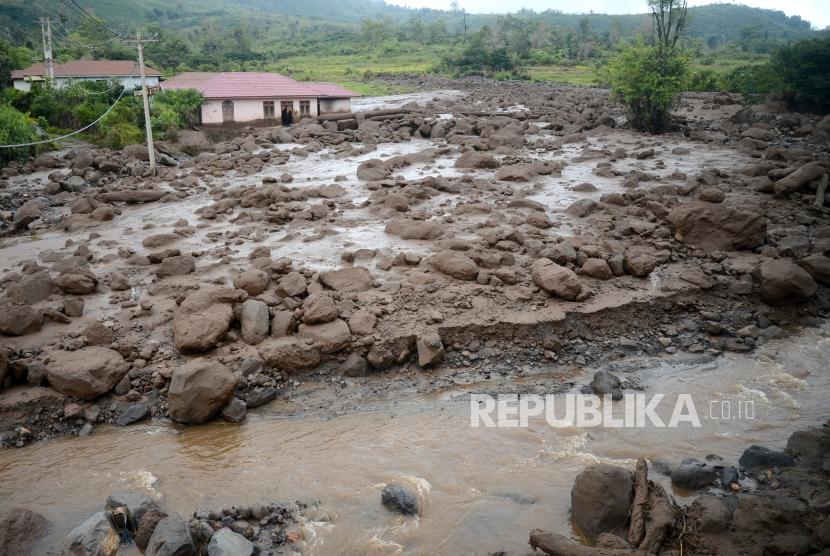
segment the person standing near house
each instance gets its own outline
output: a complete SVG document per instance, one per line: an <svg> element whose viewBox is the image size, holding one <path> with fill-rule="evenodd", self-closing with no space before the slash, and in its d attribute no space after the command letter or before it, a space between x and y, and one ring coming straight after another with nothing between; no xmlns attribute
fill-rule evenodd
<svg viewBox="0 0 830 556"><path fill-rule="evenodd" d="M294 121L294 113L293 109L289 109L291 110L288 110L288 124L289 126L293 125Z"/></svg>
<svg viewBox="0 0 830 556"><path fill-rule="evenodd" d="M284 106L281 111L281 120L282 126L285 126L289 125L288 122L288 112L287 110Z"/></svg>

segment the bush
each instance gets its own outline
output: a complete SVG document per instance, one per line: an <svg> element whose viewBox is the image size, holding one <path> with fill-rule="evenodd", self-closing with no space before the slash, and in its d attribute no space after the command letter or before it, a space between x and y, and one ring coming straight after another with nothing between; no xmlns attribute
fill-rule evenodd
<svg viewBox="0 0 830 556"><path fill-rule="evenodd" d="M772 55L772 64L780 75L783 82L783 91L793 107L797 109L825 113L830 112L830 38L821 38L801 41L779 49Z"/></svg>
<svg viewBox="0 0 830 556"><path fill-rule="evenodd" d="M0 144L4 145L35 142L40 139L38 130L34 123L24 114L10 106L0 105ZM0 149L0 161L4 164L11 160L23 161L28 157L36 152L35 146L29 147L5 148Z"/></svg>
<svg viewBox="0 0 830 556"><path fill-rule="evenodd" d="M686 89L690 91L703 92L716 92L722 90L721 75L716 71L709 69L702 69L693 72L689 75L687 80Z"/></svg>
<svg viewBox="0 0 830 556"><path fill-rule="evenodd" d="M609 72L613 96L626 106L631 125L636 129L652 133L662 133L668 130L670 123L670 112L677 104L684 86L687 64L685 59L669 50L662 53L653 47L641 43L621 50L610 62Z"/></svg>
<svg viewBox="0 0 830 556"><path fill-rule="evenodd" d="M771 93L779 93L783 91L784 83L777 69L771 63L742 66L737 68L726 74L723 80L723 88L731 92L741 93L747 102L754 102Z"/></svg>

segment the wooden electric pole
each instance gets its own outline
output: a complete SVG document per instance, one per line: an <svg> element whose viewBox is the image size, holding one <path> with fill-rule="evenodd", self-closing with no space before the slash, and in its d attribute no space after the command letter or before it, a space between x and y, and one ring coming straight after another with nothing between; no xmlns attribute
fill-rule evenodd
<svg viewBox="0 0 830 556"><path fill-rule="evenodd" d="M143 47L145 43L157 41L154 37L150 38L142 38L140 32L137 31L135 42L137 46L141 80L143 103L148 153L151 171L152 175L156 176L156 165L151 122L148 91L146 81L146 76L143 53Z"/></svg>

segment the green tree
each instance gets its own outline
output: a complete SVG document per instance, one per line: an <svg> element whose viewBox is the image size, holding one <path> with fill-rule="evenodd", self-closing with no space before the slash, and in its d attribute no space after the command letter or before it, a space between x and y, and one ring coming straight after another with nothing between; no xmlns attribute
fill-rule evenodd
<svg viewBox="0 0 830 556"><path fill-rule="evenodd" d="M684 81L687 68L687 61L677 54L661 52L659 48L641 43L621 50L609 65L609 71L613 96L626 106L630 123L636 129L652 133L663 133L669 129L671 111L677 104L684 87Z"/></svg>
<svg viewBox="0 0 830 556"><path fill-rule="evenodd" d="M801 41L786 47L780 48L773 54L772 64L776 71L783 81L783 91L790 102L796 109L815 111L821 113L830 112L830 38L824 38Z"/></svg>

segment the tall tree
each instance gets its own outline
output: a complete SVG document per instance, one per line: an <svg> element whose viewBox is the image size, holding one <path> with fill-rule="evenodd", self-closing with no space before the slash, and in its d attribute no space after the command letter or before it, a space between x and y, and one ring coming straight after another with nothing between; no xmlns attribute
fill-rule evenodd
<svg viewBox="0 0 830 556"><path fill-rule="evenodd" d="M651 9L653 18L654 32L658 50L674 50L677 43L684 30L687 20L687 0L648 0L648 4Z"/></svg>

